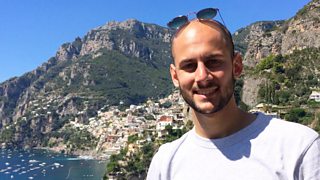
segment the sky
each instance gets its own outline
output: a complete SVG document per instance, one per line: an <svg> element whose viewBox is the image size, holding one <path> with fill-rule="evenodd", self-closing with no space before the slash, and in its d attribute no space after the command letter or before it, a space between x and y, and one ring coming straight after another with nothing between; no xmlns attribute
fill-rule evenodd
<svg viewBox="0 0 320 180"><path fill-rule="evenodd" d="M110 21L124 21L128 19L136 19L143 22L156 24L165 27L167 22L179 15L183 15L210 7L219 8L226 25L232 33L239 29L257 21L268 20L281 20L290 18L295 15L297 11L307 4L311 0L206 0L115 0L9 0L0 0L0 83L12 77L19 76L35 69L51 57L55 56L57 49L64 43L71 42L77 37L83 37L89 30L103 25ZM216 20L221 20L217 16ZM190 18L194 18L191 14Z"/></svg>

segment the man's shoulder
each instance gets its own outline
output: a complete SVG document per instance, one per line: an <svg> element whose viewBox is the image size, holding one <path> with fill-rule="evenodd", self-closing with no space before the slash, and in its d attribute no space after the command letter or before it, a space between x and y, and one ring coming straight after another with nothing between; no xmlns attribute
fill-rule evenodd
<svg viewBox="0 0 320 180"><path fill-rule="evenodd" d="M157 152L154 156L153 158L150 166L151 170L149 173L150 174L157 173L161 169L167 167L168 163L170 163L170 162L173 157L175 153L179 148L180 146L185 140L190 132L190 131L186 133L178 139L175 140L171 142L166 143L161 145ZM150 173L151 172L153 173Z"/></svg>
<svg viewBox="0 0 320 180"><path fill-rule="evenodd" d="M291 137L295 139L295 140L300 139L305 141L309 139L312 141L319 137L319 134L311 128L305 125L304 125L297 123L284 120L277 117L270 116L262 113L259 113L260 118L264 120L269 121L268 123L269 123L266 129L267 132L271 133L280 138L281 137Z"/></svg>
<svg viewBox="0 0 320 180"><path fill-rule="evenodd" d="M183 135L179 138L171 142L166 143L161 145L158 151L159 154L166 154L170 153L168 154L174 153L185 140L190 132L189 130L188 132Z"/></svg>

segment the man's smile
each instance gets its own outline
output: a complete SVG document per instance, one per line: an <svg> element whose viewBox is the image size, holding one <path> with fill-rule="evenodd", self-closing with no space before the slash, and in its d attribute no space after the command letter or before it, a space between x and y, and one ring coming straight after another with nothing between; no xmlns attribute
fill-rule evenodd
<svg viewBox="0 0 320 180"><path fill-rule="evenodd" d="M203 88L195 90L194 89L194 94L200 95L209 96L214 94L218 88L217 86L212 86L214 87L207 88Z"/></svg>

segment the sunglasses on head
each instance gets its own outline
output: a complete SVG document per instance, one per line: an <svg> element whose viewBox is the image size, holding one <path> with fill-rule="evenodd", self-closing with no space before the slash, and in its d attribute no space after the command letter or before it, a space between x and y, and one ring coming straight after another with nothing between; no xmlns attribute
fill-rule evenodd
<svg viewBox="0 0 320 180"><path fill-rule="evenodd" d="M167 26L172 29L178 29L189 22L188 17L188 15L192 14L196 14L197 19L204 20L213 19L217 14L218 13L222 21L224 26L225 26L224 20L223 19L219 11L219 9L215 8L205 8L207 9L203 9L197 12L190 13L187 15L181 15L172 19L171 21L167 23Z"/></svg>

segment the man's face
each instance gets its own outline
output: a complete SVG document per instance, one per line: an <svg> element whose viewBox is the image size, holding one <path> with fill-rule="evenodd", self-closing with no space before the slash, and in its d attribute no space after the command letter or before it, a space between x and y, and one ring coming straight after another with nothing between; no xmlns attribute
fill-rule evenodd
<svg viewBox="0 0 320 180"><path fill-rule="evenodd" d="M174 40L172 51L174 57L175 65L171 65L170 70L173 82L175 86L180 88L181 93L186 102L196 111L203 114L211 114L219 111L225 107L233 97L234 87L234 67L236 70L235 74L240 75L242 69L241 58L240 59L241 68L239 70L239 60L236 58L232 59L230 52L222 33L218 30L207 25L197 22L191 22Z"/></svg>

